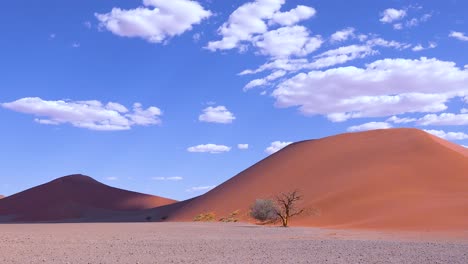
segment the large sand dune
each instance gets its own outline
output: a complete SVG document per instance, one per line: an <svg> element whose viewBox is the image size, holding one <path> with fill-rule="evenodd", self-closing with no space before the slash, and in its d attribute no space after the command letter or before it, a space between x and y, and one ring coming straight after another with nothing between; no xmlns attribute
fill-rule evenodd
<svg viewBox="0 0 468 264"><path fill-rule="evenodd" d="M292 221L292 225L316 226L346 228L410 229L425 230L468 230L468 150L430 135L417 129L388 129L346 134L296 143L291 145L249 168L211 191L195 199L173 212L169 219L173 221L191 221L195 215L204 212L213 212L220 218L235 210L241 210L246 220L250 206L257 198L268 198L282 192L298 189L305 195L301 207L318 209L318 214L309 213Z"/></svg>
<svg viewBox="0 0 468 264"><path fill-rule="evenodd" d="M170 204L176 201L160 197L123 190L105 185L87 176L79 175L70 175L30 189L0 200L0 220L7 221L25 221L29 222L40 221L64 221L76 219L110 218L115 214L119 215L123 211L134 211L152 208Z"/></svg>

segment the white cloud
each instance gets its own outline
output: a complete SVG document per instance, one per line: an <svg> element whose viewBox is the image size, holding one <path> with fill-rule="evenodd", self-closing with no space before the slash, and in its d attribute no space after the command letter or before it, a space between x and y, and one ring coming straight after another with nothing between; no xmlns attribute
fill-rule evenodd
<svg viewBox="0 0 468 264"><path fill-rule="evenodd" d="M284 58L292 56L302 57L307 55L318 49L322 44L323 42L320 36L311 37L308 30L304 26L295 26L283 27L269 31L257 37L253 38L253 45L258 48L260 53L264 55L276 58Z"/></svg>
<svg viewBox="0 0 468 264"><path fill-rule="evenodd" d="M299 5L295 8L285 12L280 12L281 7L285 2L285 0L257 0L244 4L235 10L230 16L228 20L218 29L218 33L223 39L209 42L206 48L212 51L221 50L225 50L237 48L241 51L245 51L250 43L259 49L259 53L264 55L276 57L301 56L305 56L318 48L322 42L320 36L310 37L308 30L304 27L295 25L300 21L311 18L315 15L316 11L311 7ZM270 26L280 25L282 27L270 30Z"/></svg>
<svg viewBox="0 0 468 264"><path fill-rule="evenodd" d="M446 103L452 98L465 96L468 92L466 88L468 84L468 70L457 68L456 63L424 58L416 60L402 59L389 59L379 60L369 64L364 68L358 68L353 66L336 68L323 71L312 71L307 74L301 73L279 84L272 94L276 99L276 107L286 107L298 106L300 111L307 115L315 115L320 114L325 115L331 120L337 122L352 118L367 117L380 117L415 112L439 112L447 109Z"/></svg>
<svg viewBox="0 0 468 264"><path fill-rule="evenodd" d="M347 131L352 132L365 131L369 130L382 129L388 129L392 127L389 123L383 122L371 122L363 124L360 125L352 126L347 129Z"/></svg>
<svg viewBox="0 0 468 264"><path fill-rule="evenodd" d="M444 126L445 125L468 125L468 114L464 113L460 114L446 113L442 113L438 115L436 114L430 114L426 115L418 120L418 124L421 125L427 126L428 125Z"/></svg>
<svg viewBox="0 0 468 264"><path fill-rule="evenodd" d="M249 144L239 144L237 145L238 149L243 150L245 150L249 148Z"/></svg>
<svg viewBox="0 0 468 264"><path fill-rule="evenodd" d="M464 114L468 113L468 109L466 108L462 108L460 111L460 113Z"/></svg>
<svg viewBox="0 0 468 264"><path fill-rule="evenodd" d="M256 79L255 79L251 81L244 87L244 91L246 91L255 87L269 85L271 80L272 81L282 77L285 75L286 75L286 71L281 70L277 70L272 73L264 78Z"/></svg>
<svg viewBox="0 0 468 264"><path fill-rule="evenodd" d="M225 106L221 106L211 107L211 106L204 109L202 114L199 117L199 121L203 122L218 123L227 124L231 123L236 119L233 113L229 112Z"/></svg>
<svg viewBox="0 0 468 264"><path fill-rule="evenodd" d="M338 31L333 34L332 34L330 38L331 42L340 42L345 41L354 36L355 29L351 27L349 27L342 30Z"/></svg>
<svg viewBox="0 0 468 264"><path fill-rule="evenodd" d="M468 139L468 134L461 132L446 132L442 130L423 130L425 131L436 136L446 140L461 140Z"/></svg>
<svg viewBox="0 0 468 264"><path fill-rule="evenodd" d="M468 145L460 145L463 147L468 148Z"/></svg>
<svg viewBox="0 0 468 264"><path fill-rule="evenodd" d="M433 42L430 42L428 46L426 47L425 47L420 44L417 45L412 48L412 50L416 52L424 50L436 48L437 46L437 44Z"/></svg>
<svg viewBox="0 0 468 264"><path fill-rule="evenodd" d="M274 13L272 18L270 22L270 24L274 23L279 24L285 26L290 26L295 24L303 20L304 20L308 19L312 17L316 14L316 10L314 8L302 5L298 5L297 7L286 12L280 12Z"/></svg>
<svg viewBox="0 0 468 264"><path fill-rule="evenodd" d="M216 154L225 152L229 152L231 149L232 148L224 145L209 144L205 144L203 145L199 145L190 147L186 150L189 152L200 153L207 153Z"/></svg>
<svg viewBox="0 0 468 264"><path fill-rule="evenodd" d="M215 185L211 185L209 186L198 186L192 187L186 190L188 192L197 192L208 191L216 187Z"/></svg>
<svg viewBox="0 0 468 264"><path fill-rule="evenodd" d="M41 118L36 118L35 121L41 124L56 125L68 123L76 127L85 128L92 130L101 130L105 131L120 130L127 130L134 126L143 126L156 125L161 123L160 117L162 114L159 108L152 106L146 109L142 108L141 104L135 102L132 113L124 106L120 104L111 102L105 105L100 102L95 100L89 101L73 101L67 100L47 101L37 97L27 97L12 102L0 104L3 107L18 112L34 115Z"/></svg>
<svg viewBox="0 0 468 264"><path fill-rule="evenodd" d="M274 14L278 12L282 5L284 4L285 0L256 0L256 1L243 4L231 14L227 22L226 22L218 29L218 33L222 36L222 40L209 42L207 48L213 51L231 49L239 47L240 42L251 40L254 34L261 34L268 31L268 27L264 20L272 18Z"/></svg>
<svg viewBox="0 0 468 264"><path fill-rule="evenodd" d="M106 180L109 181L115 181L119 179L116 177L107 177Z"/></svg>
<svg viewBox="0 0 468 264"><path fill-rule="evenodd" d="M417 45L412 48L413 51L420 51L424 50L424 47L420 44Z"/></svg>
<svg viewBox="0 0 468 264"><path fill-rule="evenodd" d="M401 50L406 49L411 47L411 44L403 43L396 41L393 40L389 41L382 38L377 38L379 37L370 39L367 41L367 45L374 46L380 46L390 48L394 48L399 49Z"/></svg>
<svg viewBox="0 0 468 264"><path fill-rule="evenodd" d="M400 10L392 8L390 8L385 10L381 13L381 17L380 21L383 23L391 23L402 19L407 15L406 11L402 9Z"/></svg>
<svg viewBox="0 0 468 264"><path fill-rule="evenodd" d="M128 10L117 8L113 8L111 12L103 14L94 14L100 22L99 26L108 30L114 34L123 37L137 37L142 38L152 43L160 43L169 38L180 35L189 30L191 30L193 25L198 24L204 19L208 18L213 14L209 11L204 9L198 2L189 0L173 0L169 1L163 0L143 0L143 7Z"/></svg>
<svg viewBox="0 0 468 264"><path fill-rule="evenodd" d="M372 48L380 46L388 48L405 49L411 47L411 44L402 43L395 41L390 41L380 38L373 38L369 39L365 38L365 45L354 45L344 46L334 49L326 51L318 55L314 56L314 60L310 62L306 59L286 59L282 58L271 61L262 65L254 70L245 70L238 74L243 75L254 74L269 70L281 70L289 72L298 71L304 69L320 69L342 64L356 59L360 59L379 53ZM270 84L262 79L252 80L252 84L248 85L252 87Z"/></svg>
<svg viewBox="0 0 468 264"><path fill-rule="evenodd" d="M80 43L76 42L74 42L73 44L72 42L72 47L75 48L79 48L81 46Z"/></svg>
<svg viewBox="0 0 468 264"><path fill-rule="evenodd" d="M270 70L279 70L285 73L298 71L302 69L319 69L345 63L358 58L363 58L376 53L370 45L349 45L326 51L318 55L314 56L314 60L310 62L306 59L278 59L262 65L255 70L245 70L238 75L254 74ZM269 84L266 80L262 79L252 80L253 84L248 84L249 88Z"/></svg>
<svg viewBox="0 0 468 264"><path fill-rule="evenodd" d="M396 116L393 116L389 118L385 121L388 122L392 122L398 124L405 123L409 123L417 121L417 119L415 118L400 118Z"/></svg>
<svg viewBox="0 0 468 264"><path fill-rule="evenodd" d="M183 180L183 177L175 176L173 177L154 177L151 179L158 181L179 181Z"/></svg>
<svg viewBox="0 0 468 264"><path fill-rule="evenodd" d="M466 34L462 32L452 31L449 35L449 37L455 38L461 41L468 41L468 36L464 35Z"/></svg>
<svg viewBox="0 0 468 264"><path fill-rule="evenodd" d="M270 146L265 149L265 153L269 154L270 155L276 152L277 152L287 146L293 143L294 142L287 142L275 141L270 144Z"/></svg>

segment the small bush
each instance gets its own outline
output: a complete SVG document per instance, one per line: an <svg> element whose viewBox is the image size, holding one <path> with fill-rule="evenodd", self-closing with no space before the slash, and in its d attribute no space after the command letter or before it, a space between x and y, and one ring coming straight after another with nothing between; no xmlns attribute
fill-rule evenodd
<svg viewBox="0 0 468 264"><path fill-rule="evenodd" d="M229 216L225 218L222 218L218 221L223 222L238 222L238 218L237 217L240 211L238 210L236 210L229 214Z"/></svg>
<svg viewBox="0 0 468 264"><path fill-rule="evenodd" d="M264 199L257 199L253 205L252 205L250 214L253 218L258 220L262 222L272 222L276 221L278 217L277 214L277 210L275 204L272 200Z"/></svg>
<svg viewBox="0 0 468 264"><path fill-rule="evenodd" d="M193 221L207 222L210 221L214 221L216 216L213 212L208 212L210 213L202 213L194 217Z"/></svg>
<svg viewBox="0 0 468 264"><path fill-rule="evenodd" d="M149 222L153 219L152 218L151 216L148 216L144 219L147 219L145 220Z"/></svg>

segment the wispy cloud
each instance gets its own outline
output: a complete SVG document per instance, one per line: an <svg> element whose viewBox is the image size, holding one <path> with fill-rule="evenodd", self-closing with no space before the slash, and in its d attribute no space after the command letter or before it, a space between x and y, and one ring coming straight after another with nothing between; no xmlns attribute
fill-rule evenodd
<svg viewBox="0 0 468 264"><path fill-rule="evenodd" d="M210 190L216 187L217 186L211 185L207 186L197 186L186 189L187 192L201 192Z"/></svg>
<svg viewBox="0 0 468 264"><path fill-rule="evenodd" d="M175 176L173 177L152 177L153 180L160 181L179 181L183 180L183 177Z"/></svg>
<svg viewBox="0 0 468 264"><path fill-rule="evenodd" d="M229 152L231 149L232 148L224 145L208 144L202 144L204 145L199 145L190 147L186 150L189 152L200 153L206 153L217 154L225 152Z"/></svg>

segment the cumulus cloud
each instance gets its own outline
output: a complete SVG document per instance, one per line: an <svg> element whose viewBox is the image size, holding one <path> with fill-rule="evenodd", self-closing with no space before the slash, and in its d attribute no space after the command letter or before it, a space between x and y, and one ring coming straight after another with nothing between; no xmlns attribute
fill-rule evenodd
<svg viewBox="0 0 468 264"><path fill-rule="evenodd" d="M234 114L227 110L228 109L224 106L220 106L212 107L211 106L204 109L202 114L199 117L199 121L204 122L216 123L227 124L231 123L236 119L234 115Z"/></svg>
<svg viewBox="0 0 468 264"><path fill-rule="evenodd" d="M217 154L225 152L229 152L231 149L232 148L224 145L208 144L203 144L201 145L193 146L188 148L187 150L188 152L199 153L206 153Z"/></svg>
<svg viewBox="0 0 468 264"><path fill-rule="evenodd" d="M342 30L338 31L331 35L330 40L332 42L340 42L345 41L355 36L354 31L355 33L355 29L351 27L349 27Z"/></svg>
<svg viewBox="0 0 468 264"><path fill-rule="evenodd" d="M179 181L183 180L183 177L175 176L173 177L154 177L151 179L158 181Z"/></svg>
<svg viewBox="0 0 468 264"><path fill-rule="evenodd" d="M277 152L287 146L293 143L294 142L287 142L275 141L271 143L270 146L265 149L265 153L269 154L270 155Z"/></svg>
<svg viewBox="0 0 468 264"><path fill-rule="evenodd" d="M276 58L283 58L293 56L300 57L308 55L319 48L323 42L320 36L311 37L309 31L304 26L291 26L289 27L283 27L269 31L253 39L253 45L258 48L260 53L264 55Z"/></svg>
<svg viewBox="0 0 468 264"><path fill-rule="evenodd" d="M185 190L188 192L197 192L208 191L216 187L215 185L210 185L208 186L195 186Z"/></svg>
<svg viewBox="0 0 468 264"><path fill-rule="evenodd" d="M278 57L299 56L304 56L317 49L322 43L320 36L311 37L309 32L306 28L295 25L300 21L311 18L315 15L316 11L311 7L300 5L286 12L279 11L286 0L258 0L241 5L231 14L228 20L218 29L218 33L223 39L209 42L206 48L212 51L234 49L246 50L249 44L259 48L259 53L268 56ZM281 28L270 28L278 24Z"/></svg>
<svg viewBox="0 0 468 264"><path fill-rule="evenodd" d="M462 32L452 31L449 35L449 37L455 38L461 41L468 41L468 36L464 35L466 34Z"/></svg>
<svg viewBox="0 0 468 264"><path fill-rule="evenodd" d="M392 116L386 120L386 122L390 122L398 124L405 123L409 123L417 121L417 119L415 118L407 118L409 117L400 118L396 116Z"/></svg>
<svg viewBox="0 0 468 264"><path fill-rule="evenodd" d="M338 122L353 118L368 117L381 117L416 112L439 112L447 109L446 103L452 98L466 96L467 92L466 88L468 84L468 70L457 68L456 63L424 58L414 60L404 59L389 59L379 60L369 64L364 69L351 66L330 69L325 71L312 71L308 73L301 73L280 83L272 93L278 107L298 107L301 112L307 115L326 115L331 121Z"/></svg>
<svg viewBox="0 0 468 264"><path fill-rule="evenodd" d="M161 123L160 117L162 113L160 109L154 106L144 109L140 103L135 103L131 112L124 106L118 103L112 102L104 104L97 100L85 101L75 101L67 100L49 101L36 97L27 97L12 102L0 104L3 107L18 112L34 115L38 117L34 120L40 124L55 125L64 124L68 123L76 127L94 130L108 131L117 130L128 130L135 126L142 126L157 125Z"/></svg>
<svg viewBox="0 0 468 264"><path fill-rule="evenodd" d="M436 136L446 140L461 140L468 139L468 134L461 132L446 132L442 130L423 130L425 131Z"/></svg>
<svg viewBox="0 0 468 264"><path fill-rule="evenodd" d="M204 19L208 18L213 14L209 11L204 9L198 2L189 0L173 0L169 1L161 0L143 0L143 6L133 9L128 10L117 8L113 8L111 12L103 14L95 14L96 18L100 21L99 28L104 28L116 35L123 37L138 37L146 40L152 43L160 43L169 38L180 35L189 30L191 30L193 25L198 24Z"/></svg>
<svg viewBox="0 0 468 264"><path fill-rule="evenodd" d="M419 119L417 123L420 125L426 126L431 125L435 126L454 125L468 125L468 114L466 113L459 114L447 113L443 113L439 114L429 114Z"/></svg>
<svg viewBox="0 0 468 264"><path fill-rule="evenodd" d="M278 12L274 13L272 18L269 23L272 24L274 23L279 24L285 26L290 26L295 24L303 20L304 20L308 19L312 17L316 14L316 10L314 8L307 6L302 5L298 5L297 7L286 12Z"/></svg>
<svg viewBox="0 0 468 264"><path fill-rule="evenodd" d="M388 8L381 13L381 16L380 21L383 23L390 23L403 19L407 14L406 10L401 9L389 8Z"/></svg>
<svg viewBox="0 0 468 264"><path fill-rule="evenodd" d="M365 131L369 130L382 129L388 129L392 127L389 123L383 122L371 122L363 124L360 125L352 126L347 129L347 131L352 132Z"/></svg>
<svg viewBox="0 0 468 264"><path fill-rule="evenodd" d="M239 144L237 145L238 149L243 150L245 150L249 148L249 144Z"/></svg>

